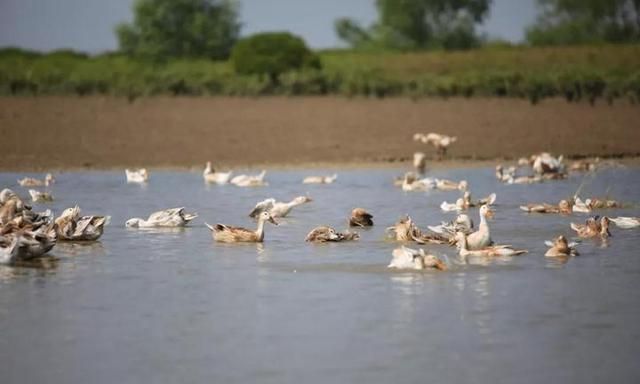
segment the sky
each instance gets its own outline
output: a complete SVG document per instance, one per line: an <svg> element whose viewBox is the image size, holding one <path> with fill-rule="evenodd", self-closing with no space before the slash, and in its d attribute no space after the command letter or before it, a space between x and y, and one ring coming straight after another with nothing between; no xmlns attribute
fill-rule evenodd
<svg viewBox="0 0 640 384"><path fill-rule="evenodd" d="M13 46L43 51L67 48L93 53L117 49L117 43L113 31L115 24L132 19L131 5L134 0L0 0L0 47ZM374 0L240 0L241 7L242 35L263 31L288 30L303 37L312 48L328 48L342 46L334 32L333 21L340 17L350 17L368 26L376 19ZM524 28L534 22L536 15L535 0L493 0L491 14L480 30L493 38L500 38L516 42L523 39Z"/></svg>

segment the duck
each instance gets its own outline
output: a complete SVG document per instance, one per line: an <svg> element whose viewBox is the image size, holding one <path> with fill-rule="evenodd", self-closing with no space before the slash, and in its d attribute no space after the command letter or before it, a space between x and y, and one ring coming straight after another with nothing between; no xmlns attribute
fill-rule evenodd
<svg viewBox="0 0 640 384"><path fill-rule="evenodd" d="M10 264L15 263L18 259L19 246L18 245L19 240L20 240L18 235L11 235L9 236L0 236L0 264Z"/></svg>
<svg viewBox="0 0 640 384"><path fill-rule="evenodd" d="M596 217L591 217L586 220L585 224L581 224L571 223L570 226L577 234L578 237L585 238L592 238L600 236L603 239L610 237L609 226L610 221L608 217L605 216L601 218L594 216Z"/></svg>
<svg viewBox="0 0 640 384"><path fill-rule="evenodd" d="M458 232L455 236L456 243L459 255L465 263L466 263L469 256L474 257L499 257L520 255L529 252L526 250L520 250L514 249L509 245L505 245L487 246L476 249L469 249L468 240L468 236L465 236L463 232Z"/></svg>
<svg viewBox="0 0 640 384"><path fill-rule="evenodd" d="M351 211L351 215L349 219L349 226L354 227L366 227L373 226L373 219L372 221L373 216L364 209L362 208L355 208Z"/></svg>
<svg viewBox="0 0 640 384"><path fill-rule="evenodd" d="M537 175L531 176L522 176L516 177L513 175L509 175L506 180L506 184L530 184L539 183L543 181L544 180L541 176Z"/></svg>
<svg viewBox="0 0 640 384"><path fill-rule="evenodd" d="M422 270L432 268L443 271L448 270L447 265L436 256L431 254L428 254L422 249L417 250L402 246L392 251L392 259L387 268Z"/></svg>
<svg viewBox="0 0 640 384"><path fill-rule="evenodd" d="M326 176L309 176L304 178L302 182L304 184L330 184L334 182L337 178L337 174L332 174L334 175Z"/></svg>
<svg viewBox="0 0 640 384"><path fill-rule="evenodd" d="M318 226L310 231L305 238L305 242L314 242L318 243L329 242L336 242L358 240L360 235L355 232L349 232L349 231L342 233L337 231L331 227L327 226Z"/></svg>
<svg viewBox="0 0 640 384"><path fill-rule="evenodd" d="M554 241L546 241L545 244L550 247L545 254L545 257L559 257L578 256L579 254L575 248L577 244L576 242L568 243L567 239L563 235L559 235Z"/></svg>
<svg viewBox="0 0 640 384"><path fill-rule="evenodd" d="M466 242L470 250L476 250L485 248L493 244L491 237L487 219L493 217L494 213L489 207L488 205L482 205L479 210L480 222L478 230L472 233L467 235Z"/></svg>
<svg viewBox="0 0 640 384"><path fill-rule="evenodd" d="M497 165L495 174L498 181L504 182L508 182L510 178L511 178L515 177L516 169L517 168L512 166L505 169L502 165Z"/></svg>
<svg viewBox="0 0 640 384"><path fill-rule="evenodd" d="M445 244L449 242L449 239L442 235L436 233L432 234L423 234L421 230L414 224L410 216L407 215L402 218L393 226L386 229L387 233L393 232L395 240L403 242L414 241L420 244L432 243L433 244Z"/></svg>
<svg viewBox="0 0 640 384"><path fill-rule="evenodd" d="M450 136L442 134L434 133L422 134L424 133L416 133L413 137L414 141L420 141L426 144L430 144L436 148L437 153L439 157L445 156L449 146L457 141L457 136Z"/></svg>
<svg viewBox="0 0 640 384"><path fill-rule="evenodd" d="M49 186L55 182L55 180L51 173L47 173L45 176L44 180L41 180L33 178L26 177L17 181L20 186L25 187L34 187Z"/></svg>
<svg viewBox="0 0 640 384"><path fill-rule="evenodd" d="M581 160L573 161L569 166L569 171L578 172L583 172L594 171L601 160L597 156L593 161L585 160Z"/></svg>
<svg viewBox="0 0 640 384"><path fill-rule="evenodd" d="M418 179L416 175L412 171L405 174L403 181L401 185L403 191L426 191L435 188L435 180L430 178Z"/></svg>
<svg viewBox="0 0 640 384"><path fill-rule="evenodd" d="M230 183L239 187L259 187L269 185L263 180L266 174L266 170L263 170L260 174L256 175L243 175L245 174L234 176L236 177L231 178Z"/></svg>
<svg viewBox="0 0 640 384"><path fill-rule="evenodd" d="M125 172L127 183L145 183L147 182L149 178L149 174L147 170L144 168L140 168L142 169L135 169L133 170L125 169Z"/></svg>
<svg viewBox="0 0 640 384"><path fill-rule="evenodd" d="M442 202L440 206L441 210L445 212L462 211L466 210L467 208L465 205L463 198L458 198L455 203L449 203L445 201Z"/></svg>
<svg viewBox="0 0 640 384"><path fill-rule="evenodd" d="M425 153L421 152L415 152L413 156L413 164L416 172L421 175L425 174L426 168L426 157Z"/></svg>
<svg viewBox="0 0 640 384"><path fill-rule="evenodd" d="M52 194L47 192L40 192L36 190L32 189L29 189L29 193L33 202L49 202L54 200Z"/></svg>
<svg viewBox="0 0 640 384"><path fill-rule="evenodd" d="M474 207L482 205L493 205L497 198L497 193L492 193L486 197L480 199L476 201L472 200L470 191L466 190L463 194L463 201L465 209L467 209L470 207Z"/></svg>
<svg viewBox="0 0 640 384"><path fill-rule="evenodd" d="M462 213L457 216L455 220L448 222L441 222L441 224L437 226L428 226L428 229L433 232L438 234L443 235L450 237L454 236L456 232L462 232L466 234L470 234L474 227L474 224L470 217L466 214Z"/></svg>
<svg viewBox="0 0 640 384"><path fill-rule="evenodd" d="M262 201L256 204L256 205L250 213L249 216L253 218L257 217L261 213L265 211L269 212L273 218L278 218L285 217L291 212L293 208L306 203L314 201L308 196L299 196L288 202L278 202L273 198L269 198Z"/></svg>
<svg viewBox="0 0 640 384"><path fill-rule="evenodd" d="M173 208L159 211L150 214L146 220L139 218L131 218L125 222L125 226L131 228L146 228L169 227L183 227L198 216L195 212L194 214L185 213L185 207L181 207L177 208Z"/></svg>
<svg viewBox="0 0 640 384"><path fill-rule="evenodd" d="M564 167L562 163L563 159L562 155L556 158L547 152L542 152L542 153L531 156L531 165L535 173L539 175L550 173L563 173L563 169Z"/></svg>
<svg viewBox="0 0 640 384"><path fill-rule="evenodd" d="M59 240L66 241L96 241L101 237L104 231L104 227L110 222L110 216L80 216L81 211L77 204L75 207L65 209L59 218L55 219L56 231Z"/></svg>
<svg viewBox="0 0 640 384"><path fill-rule="evenodd" d="M468 184L466 180L463 180L459 182L443 179L435 179L435 185L436 189L443 190L455 190L466 191L468 187Z"/></svg>
<svg viewBox="0 0 640 384"><path fill-rule="evenodd" d="M545 203L536 203L520 206L520 209L526 212L531 213L552 213L567 214L571 214L572 210L572 204L567 200L561 200L557 205L553 205Z"/></svg>
<svg viewBox="0 0 640 384"><path fill-rule="evenodd" d="M605 209L618 208L622 208L623 204L615 200L595 198L585 199L585 204L592 209Z"/></svg>
<svg viewBox="0 0 640 384"><path fill-rule="evenodd" d="M636 217L617 217L615 218L609 218L610 221L614 223L617 227L625 229L629 229L639 227L640 225L640 218Z"/></svg>
<svg viewBox="0 0 640 384"><path fill-rule="evenodd" d="M265 211L258 216L258 225L255 231L240 227L236 227L218 223L214 227L206 223L204 224L212 231L212 235L215 241L227 243L245 242L254 243L262 243L264 240L264 226L265 222L269 222L275 225L279 225L274 219L269 212Z"/></svg>
<svg viewBox="0 0 640 384"><path fill-rule="evenodd" d="M206 183L212 183L221 185L229 183L232 175L232 171L226 172L219 172L215 171L212 167L211 162L207 161L205 169L203 172L203 177Z"/></svg>

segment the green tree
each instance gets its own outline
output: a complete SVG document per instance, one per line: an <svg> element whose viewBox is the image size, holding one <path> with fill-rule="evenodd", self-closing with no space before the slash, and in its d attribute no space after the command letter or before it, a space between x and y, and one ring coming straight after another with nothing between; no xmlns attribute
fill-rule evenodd
<svg viewBox="0 0 640 384"><path fill-rule="evenodd" d="M239 35L240 27L238 16L237 3L232 0L135 0L133 8L134 14L133 24L122 23L116 27L116 34L119 42L120 50L129 55L156 58L183 57L198 57L216 59L226 59Z"/></svg>
<svg viewBox="0 0 640 384"><path fill-rule="evenodd" d="M534 45L550 45L573 44L601 42L631 42L640 40L640 0L538 0L540 15L536 23L531 27L527 29L526 37L528 42Z"/></svg>
<svg viewBox="0 0 640 384"><path fill-rule="evenodd" d="M339 19L334 26L339 37L354 47L360 47L373 42L377 45L388 48L401 49L421 49L435 47L442 47L446 49L465 49L475 46L479 41L475 31L475 25L483 21L488 14L491 0L376 0L376 6L378 13L378 21L367 31L350 19Z"/></svg>

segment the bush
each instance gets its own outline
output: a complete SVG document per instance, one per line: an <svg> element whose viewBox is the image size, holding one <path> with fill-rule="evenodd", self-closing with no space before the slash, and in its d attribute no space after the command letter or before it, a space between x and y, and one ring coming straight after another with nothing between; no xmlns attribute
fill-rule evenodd
<svg viewBox="0 0 640 384"><path fill-rule="evenodd" d="M312 69L320 69L320 60L306 45L302 39L287 32L277 32L273 33L262 33L240 40L232 50L231 60L234 68L239 75L267 75L276 83L280 74L305 68Z"/></svg>

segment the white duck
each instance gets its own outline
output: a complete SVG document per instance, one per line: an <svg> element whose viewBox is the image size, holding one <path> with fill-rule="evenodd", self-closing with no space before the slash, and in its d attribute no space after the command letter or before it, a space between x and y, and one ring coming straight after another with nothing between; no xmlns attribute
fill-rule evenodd
<svg viewBox="0 0 640 384"><path fill-rule="evenodd" d="M473 230L474 226L473 222L470 217L466 214L459 214L456 219L450 222L443 222L437 226L428 226L428 229L435 233L452 236L457 232L462 232L468 235Z"/></svg>
<svg viewBox="0 0 640 384"><path fill-rule="evenodd" d="M546 152L544 152L537 155L532 156L532 168L536 174L540 175L548 173L561 173L564 167L562 163L563 159L562 155L557 158Z"/></svg>
<svg viewBox="0 0 640 384"><path fill-rule="evenodd" d="M490 233L490 230L487 222L487 218L493 217L494 212L490 209L488 205L482 205L479 210L480 219L480 223L477 231L467 235L466 241L468 246L470 250L475 250L484 248L489 246L493 244Z"/></svg>
<svg viewBox="0 0 640 384"><path fill-rule="evenodd" d="M420 141L423 143L432 145L436 148L438 155L442 156L445 155L448 148L451 144L457 141L457 137L453 136L443 135L445 134L431 133L426 134L421 133L417 133L413 135L414 141Z"/></svg>
<svg viewBox="0 0 640 384"><path fill-rule="evenodd" d="M459 255L466 264L468 261L468 257L494 257L515 256L529 252L526 250L518 250L514 249L509 245L488 246L473 250L469 248L467 240L469 236L465 236L462 232L458 232L455 236L456 243Z"/></svg>
<svg viewBox="0 0 640 384"><path fill-rule="evenodd" d="M330 184L334 182L337 178L337 174L334 174L330 176L309 176L303 179L302 183L305 184Z"/></svg>
<svg viewBox="0 0 640 384"><path fill-rule="evenodd" d="M76 205L75 207L64 210L60 217L55 220L56 226L56 230L59 240L70 241L97 241L102 235L104 230L104 226L108 224L110 220L110 216L80 216L80 208Z"/></svg>
<svg viewBox="0 0 640 384"><path fill-rule="evenodd" d="M640 218L636 217L617 217L615 218L609 218L610 221L614 223L617 227L624 229L628 229L635 228L640 226Z"/></svg>
<svg viewBox="0 0 640 384"><path fill-rule="evenodd" d="M435 179L435 185L437 189L442 190L455 190L466 191L468 188L468 184L466 180L463 180L459 182L443 179Z"/></svg>
<svg viewBox="0 0 640 384"><path fill-rule="evenodd" d="M455 203L449 203L445 201L442 202L440 206L441 210L445 212L461 211L466 210L463 198L458 198Z"/></svg>
<svg viewBox="0 0 640 384"><path fill-rule="evenodd" d="M36 190L32 189L29 189L29 193L33 202L49 202L54 200L52 194L47 192L40 192Z"/></svg>
<svg viewBox="0 0 640 384"><path fill-rule="evenodd" d="M205 169L203 172L203 177L206 182L211 183L219 184L221 185L229 183L232 175L232 171L226 172L219 172L215 171L212 167L211 162L207 162Z"/></svg>
<svg viewBox="0 0 640 384"><path fill-rule="evenodd" d="M422 270L429 268L434 268L443 271L447 269L447 265L437 257L430 254L426 254L423 249L416 250L402 246L393 250L392 255L392 259L387 268Z"/></svg>
<svg viewBox="0 0 640 384"><path fill-rule="evenodd" d="M234 176L236 177L231 178L230 183L239 187L256 187L265 186L269 185L263 180L266 174L266 170L263 170L260 174L256 175L245 175L245 174Z"/></svg>
<svg viewBox="0 0 640 384"><path fill-rule="evenodd" d="M147 170L144 168L140 168L142 169L133 170L125 169L125 172L127 183L145 183L147 182L149 178L149 174Z"/></svg>
<svg viewBox="0 0 640 384"><path fill-rule="evenodd" d="M429 178L417 179L416 175L412 172L405 173L405 175L401 185L403 191L426 191L435 188L435 179Z"/></svg>
<svg viewBox="0 0 640 384"><path fill-rule="evenodd" d="M47 173L44 180L40 180L38 179L25 177L25 178L18 180L18 184L21 186L26 187L31 187L48 186L54 183L55 181L54 177L49 173Z"/></svg>
<svg viewBox="0 0 640 384"><path fill-rule="evenodd" d="M299 196L288 202L278 202L273 198L266 199L256 204L256 205L249 215L250 217L254 218L266 211L270 213L272 217L276 218L285 217L289 214L294 207L313 201L310 197L306 196Z"/></svg>
<svg viewBox="0 0 640 384"><path fill-rule="evenodd" d="M145 220L141 218L133 218L126 221L125 226L133 228L145 228L168 227L183 227L198 216L197 214L184 213L184 207L179 208L175 208L154 212Z"/></svg>
<svg viewBox="0 0 640 384"><path fill-rule="evenodd" d="M415 169L418 174L424 174L426 169L426 155L422 152L415 152L413 156L413 164Z"/></svg>
<svg viewBox="0 0 640 384"><path fill-rule="evenodd" d="M592 212L588 199L586 200L588 201L583 201L580 197L576 196L574 196L574 202L573 200L572 210L573 212L582 213L588 213Z"/></svg>

